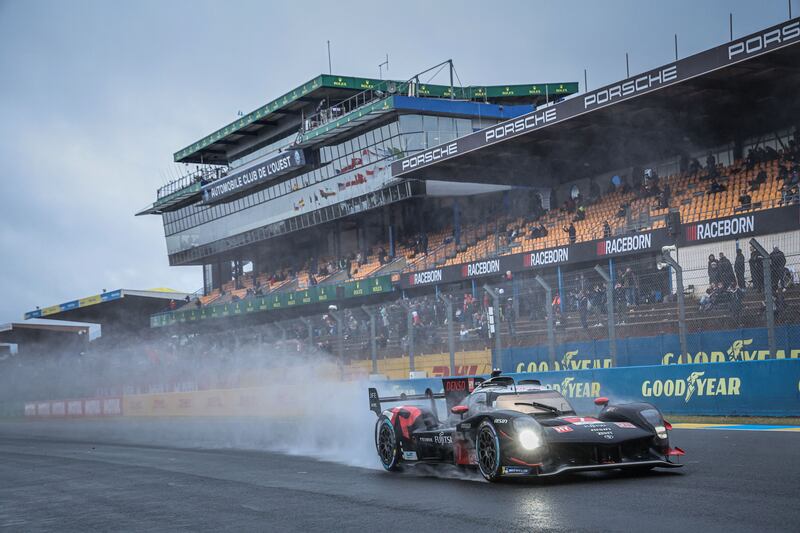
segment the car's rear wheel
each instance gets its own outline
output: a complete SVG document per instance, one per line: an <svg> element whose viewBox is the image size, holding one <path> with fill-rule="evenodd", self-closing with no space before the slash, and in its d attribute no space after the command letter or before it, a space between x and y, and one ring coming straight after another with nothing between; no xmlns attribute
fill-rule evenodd
<svg viewBox="0 0 800 533"><path fill-rule="evenodd" d="M382 466L388 471L395 471L399 470L400 454L400 446L393 426L389 418L381 416L376 426L376 447Z"/></svg>
<svg viewBox="0 0 800 533"><path fill-rule="evenodd" d="M494 427L490 421L486 420L480 425L477 433L475 446L477 457L478 467L484 478L491 482L497 481L500 477L500 465L501 459L500 440Z"/></svg>

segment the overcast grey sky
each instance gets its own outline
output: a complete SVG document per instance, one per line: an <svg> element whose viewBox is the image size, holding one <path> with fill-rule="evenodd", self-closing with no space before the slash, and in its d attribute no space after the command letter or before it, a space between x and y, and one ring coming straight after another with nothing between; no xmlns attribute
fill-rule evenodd
<svg viewBox="0 0 800 533"><path fill-rule="evenodd" d="M172 153L235 119L238 111L248 112L327 70L326 40L331 40L334 74L377 77L379 63L388 52L391 78L402 79L451 57L465 85L583 81L583 68L588 68L590 89L625 77L624 52L629 51L632 74L672 60L674 33L678 33L681 57L728 40L728 13L733 11L735 37L788 18L787 0L735 1L510 1L498 2L446 1L363 2L335 1L254 2L246 1L72 1L0 0L0 199L0 284L0 322L18 320L28 310L98 293L101 289L167 287L193 292L202 285L199 267L168 267L160 217L133 217L134 212L153 201L156 190L174 170ZM794 16L800 12L800 1L794 0Z"/></svg>

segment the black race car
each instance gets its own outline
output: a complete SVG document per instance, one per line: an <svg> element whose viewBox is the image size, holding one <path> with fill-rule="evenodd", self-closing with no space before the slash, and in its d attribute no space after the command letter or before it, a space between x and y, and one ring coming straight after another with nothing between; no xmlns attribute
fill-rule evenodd
<svg viewBox="0 0 800 533"><path fill-rule="evenodd" d="M443 379L444 394L433 394L429 388L423 395L404 395L380 398L375 388L369 388L370 407L378 416L375 431L375 441L380 461L386 470L397 471L405 464L432 463L476 466L486 480L495 481L504 476L551 476L569 472L611 469L628 469L647 470L657 467L674 468L683 466L672 459L685 454L682 449L670 447L668 433L671 427L656 407L647 403L608 404L608 398L596 398L595 403L604 407L596 417L577 417L572 405L558 392L544 387L536 380L516 380L495 372L490 379L464 377ZM444 399L451 415L443 422L436 413L438 399ZM415 402L419 405L402 405L384 410L381 403Z"/></svg>

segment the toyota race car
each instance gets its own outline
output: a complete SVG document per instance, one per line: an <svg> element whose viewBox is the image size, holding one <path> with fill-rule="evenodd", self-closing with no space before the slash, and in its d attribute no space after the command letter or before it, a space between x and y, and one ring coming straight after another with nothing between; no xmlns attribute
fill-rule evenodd
<svg viewBox="0 0 800 533"><path fill-rule="evenodd" d="M597 417L578 417L568 401L559 392L542 386L538 380L515 380L496 371L490 379L463 377L443 379L444 394L433 394L429 388L423 395L404 395L380 398L375 388L369 388L370 407L378 416L375 431L375 442L379 458L386 471L398 471L404 464L431 463L476 466L487 481L496 481L505 476L551 476L569 472L612 469L648 470L655 467L674 468L683 466L672 459L685 454L682 449L670 447L668 431L672 428L656 407L647 403L629 403L608 405L608 398L597 398L594 403L603 407ZM445 422L439 419L436 403L438 399L444 399L450 414ZM425 405L402 405L384 409L381 404L414 401Z"/></svg>

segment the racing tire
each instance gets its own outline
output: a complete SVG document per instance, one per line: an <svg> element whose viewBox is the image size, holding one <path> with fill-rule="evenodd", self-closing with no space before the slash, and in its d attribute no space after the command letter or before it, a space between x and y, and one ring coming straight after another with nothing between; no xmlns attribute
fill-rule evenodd
<svg viewBox="0 0 800 533"><path fill-rule="evenodd" d="M492 482L499 481L501 474L501 456L500 439L492 423L488 420L484 420L479 427L477 432L475 445L478 467L481 474L487 481Z"/></svg>
<svg viewBox="0 0 800 533"><path fill-rule="evenodd" d="M398 439L394 428L389 418L382 415L377 422L375 431L376 447L379 459L384 469L388 471L400 471L399 465L401 456L399 439Z"/></svg>

